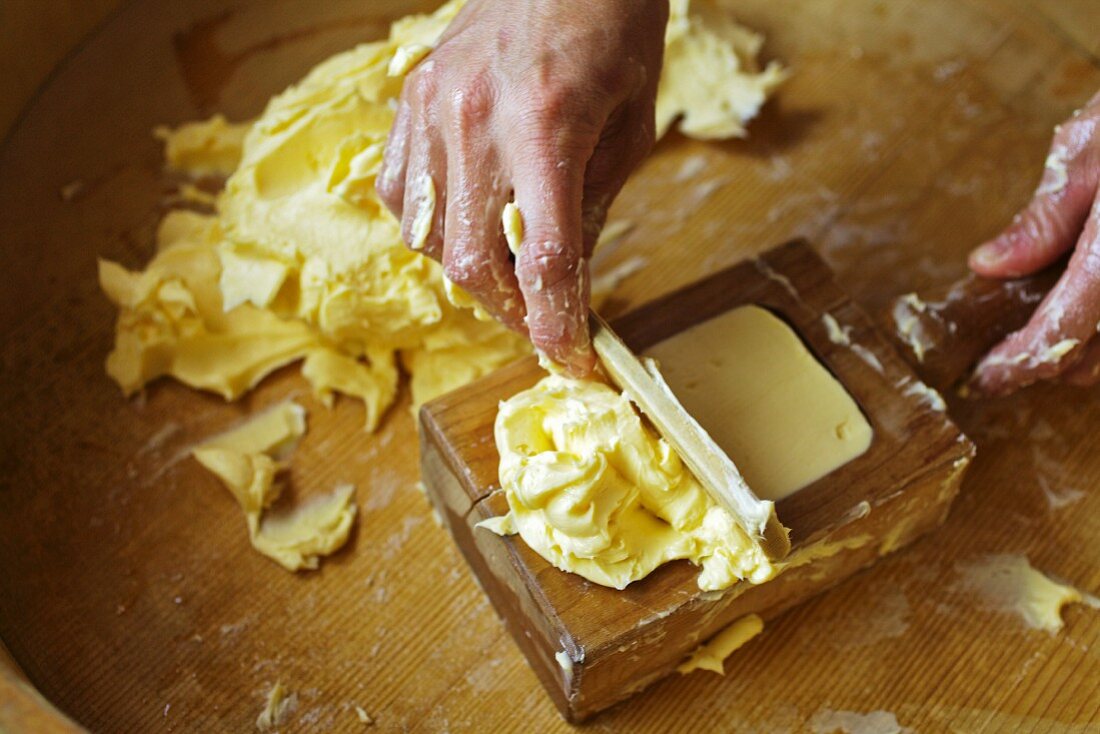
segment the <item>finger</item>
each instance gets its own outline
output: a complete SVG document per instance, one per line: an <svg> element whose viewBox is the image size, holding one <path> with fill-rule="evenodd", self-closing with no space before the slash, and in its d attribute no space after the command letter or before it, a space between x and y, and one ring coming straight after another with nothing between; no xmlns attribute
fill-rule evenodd
<svg viewBox="0 0 1100 734"><path fill-rule="evenodd" d="M1082 355L1083 348L1096 333L1100 319L1100 198L1094 205L1063 276L1043 301L1030 321L1023 329L1012 334L986 356L975 371L974 385L985 394L1006 394L1039 380L1054 377L1068 370Z"/></svg>
<svg viewBox="0 0 1100 734"><path fill-rule="evenodd" d="M969 257L970 267L981 276L1001 278L1017 277L1035 272L1051 264L1072 247L1087 217L1097 189L1097 167L1079 164L1074 160L1081 148L1079 122L1071 121L1059 130L1047 159L1042 180L1032 200L1014 219L1013 223L998 236L974 250Z"/></svg>
<svg viewBox="0 0 1100 734"><path fill-rule="evenodd" d="M410 135L410 106L402 96L384 148L383 161L376 179L376 188L382 201L399 221L402 215L409 139Z"/></svg>
<svg viewBox="0 0 1100 734"><path fill-rule="evenodd" d="M508 199L508 191L500 176L497 156L482 141L484 137L459 135L452 143L448 152L447 212L443 261L445 276L479 301L492 315L510 328L526 334L524 301L502 232L501 213Z"/></svg>
<svg viewBox="0 0 1100 734"><path fill-rule="evenodd" d="M1082 351L1081 358L1061 375L1060 380L1064 383L1080 387L1089 387L1100 382L1100 338L1094 337Z"/></svg>
<svg viewBox="0 0 1100 734"><path fill-rule="evenodd" d="M591 257L600 233L607 218L608 209L625 184L629 176L648 155L655 141L655 117L652 101L623 107L620 114L613 115L586 167L582 208L582 225L585 257Z"/></svg>
<svg viewBox="0 0 1100 734"><path fill-rule="evenodd" d="M589 341L588 324L589 283L587 262L585 258L581 216L584 162L588 156L583 146L572 147L553 143L548 147L541 143L529 143L513 166L515 201L524 219L524 235L516 266L518 280L526 305L528 330L533 344L573 376L586 376L596 365Z"/></svg>
<svg viewBox="0 0 1100 734"><path fill-rule="evenodd" d="M402 238L409 247L439 261L442 256L446 202L445 198L446 166L442 151L442 144L438 142L433 129L425 129L418 132L411 140L404 194L402 223Z"/></svg>

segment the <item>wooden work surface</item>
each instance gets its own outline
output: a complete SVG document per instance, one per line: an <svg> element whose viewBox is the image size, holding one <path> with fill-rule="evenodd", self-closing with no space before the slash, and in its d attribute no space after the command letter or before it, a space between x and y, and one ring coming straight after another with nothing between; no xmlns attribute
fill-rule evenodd
<svg viewBox="0 0 1100 734"><path fill-rule="evenodd" d="M330 413L313 401L295 369L284 370L236 406L164 382L128 403L102 373L115 315L94 282L96 255L139 267L151 256L151 234L169 192L151 127L223 111L238 120L257 114L266 99L330 53L383 33L388 21L411 6L391 1L202 0L168 3L150 1L128 4L48 82L0 151L0 237L4 259L0 544L0 636L32 682L63 710L94 731L249 731L276 679L299 694L301 704L287 731L357 730L356 704L370 713L382 731L564 731L565 726L416 488L416 435L405 397L374 437L361 433L362 408L346 400ZM883 1L739 0L738 17L769 35L766 55L787 60L795 73L743 141L710 145L669 136L628 187L612 216L634 220L635 230L601 265L641 256L647 266L623 284L607 312L624 310L793 236L804 235L819 246L845 288L872 312L898 293L960 276L965 251L1006 222L1036 184L1052 127L1100 87L1100 13L1094 0L903 0ZM725 679L705 672L670 679L592 721L591 729L617 731L810 731L809 720L821 710L888 711L916 731L1086 731L1100 722L1100 613L1070 607L1061 636L1028 630L1014 617L980 609L954 586L956 564L990 553L1026 553L1036 567L1095 593L1100 587L1100 393L1041 386L1016 399L952 406L952 414L980 449L947 525L933 536L775 621L729 663ZM292 482L300 495L355 481L361 513L352 543L318 572L294 577L248 548L242 515L216 480L188 459L173 461L188 444L290 393L311 409L311 430L293 459Z"/></svg>

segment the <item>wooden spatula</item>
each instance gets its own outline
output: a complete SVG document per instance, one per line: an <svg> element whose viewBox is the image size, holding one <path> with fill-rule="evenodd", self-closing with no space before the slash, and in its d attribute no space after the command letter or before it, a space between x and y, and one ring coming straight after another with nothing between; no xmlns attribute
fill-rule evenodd
<svg viewBox="0 0 1100 734"><path fill-rule="evenodd" d="M590 327L593 346L608 376L638 407L663 437L677 452L710 496L720 505L725 508L748 534L761 540L761 546L770 559L779 560L786 556L791 547L788 531L778 520L773 502L762 500L754 494L733 462L679 402L651 359L639 359L598 314L590 311Z"/></svg>

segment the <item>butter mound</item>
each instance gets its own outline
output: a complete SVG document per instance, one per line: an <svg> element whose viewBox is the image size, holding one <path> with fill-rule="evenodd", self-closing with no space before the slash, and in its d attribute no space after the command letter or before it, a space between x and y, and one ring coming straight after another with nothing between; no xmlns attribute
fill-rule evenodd
<svg viewBox="0 0 1100 734"><path fill-rule="evenodd" d="M321 343L304 323L283 320L273 313L249 306L225 312L218 284L219 262L215 247L221 231L215 218L182 210L170 212L160 224L157 236L157 253L144 272L131 272L114 263L99 261L100 287L119 309L115 346L107 360L107 372L129 396L149 381L168 373L188 385L220 394L229 401L236 398L273 370L304 355Z"/></svg>
<svg viewBox="0 0 1100 734"><path fill-rule="evenodd" d="M688 659L677 667L678 672L685 675L696 670L706 670L724 675L724 662L729 656L763 631L764 622L757 614L749 614L736 620L718 633L714 637L691 653Z"/></svg>
<svg viewBox="0 0 1100 734"><path fill-rule="evenodd" d="M661 137L679 116L679 131L689 137L706 140L746 136L745 124L755 116L766 99L787 77L787 71L777 62L771 62L762 70L758 69L757 57L764 41L764 36L739 25L729 17L728 13L712 1L695 3L696 12L688 12L689 0L672 0L666 36L665 56L656 107L657 136Z"/></svg>
<svg viewBox="0 0 1100 734"><path fill-rule="evenodd" d="M759 584L775 572L756 540L749 537L726 511L712 501L668 444L647 428L626 397L604 384L552 375L501 404L495 424L495 439L501 458L499 474L510 507L509 520L484 525L499 533L514 528L528 545L557 568L576 573L593 582L618 589L644 577L665 562L683 558L703 567L697 581L701 590L723 590L743 578Z"/></svg>
<svg viewBox="0 0 1100 734"><path fill-rule="evenodd" d="M287 455L306 430L306 413L303 407L289 400L254 417L237 428L210 439L192 450L193 457L208 470L217 476L233 495L245 514L250 540L254 548L289 570L317 569L320 556L332 554L346 542L356 514L356 507L352 502L354 487L342 484L329 495L313 499L286 513L264 516L265 511L278 499L282 488L275 478L284 465L277 460Z"/></svg>
<svg viewBox="0 0 1100 734"><path fill-rule="evenodd" d="M362 45L322 62L301 81L275 97L252 124L230 124L222 116L159 131L170 167L195 175L229 176L212 216L177 211L166 215L157 237L157 255L140 273L106 261L100 263L101 287L119 310L115 346L107 362L107 372L128 396L160 376L171 376L190 386L234 400L279 367L304 358L302 370L317 395L329 405L339 393L364 401L366 430L373 430L397 395L399 365L410 374L413 408L531 351L525 340L472 309L472 299L446 284L439 265L402 245L399 226L374 192L384 146L404 77L428 52L464 3L454 0L430 15L411 16L395 22L388 39ZM674 4L658 104L661 133L681 114L684 134L711 137L743 134L743 125L782 75L774 65L757 75L752 59L761 41L702 2L705 18L689 16L686 0ZM509 230L514 250L522 237L513 227Z"/></svg>

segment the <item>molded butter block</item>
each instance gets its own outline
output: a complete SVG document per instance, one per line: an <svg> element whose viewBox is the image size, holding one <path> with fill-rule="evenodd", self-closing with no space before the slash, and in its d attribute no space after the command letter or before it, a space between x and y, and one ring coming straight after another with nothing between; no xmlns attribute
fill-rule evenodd
<svg viewBox="0 0 1100 734"><path fill-rule="evenodd" d="M751 488L762 499L779 500L864 453L870 445L873 431L854 400L837 380L817 361L791 328L771 312L756 306L743 306L706 321L650 347L645 354L658 360L663 375L683 406L733 460Z"/></svg>

